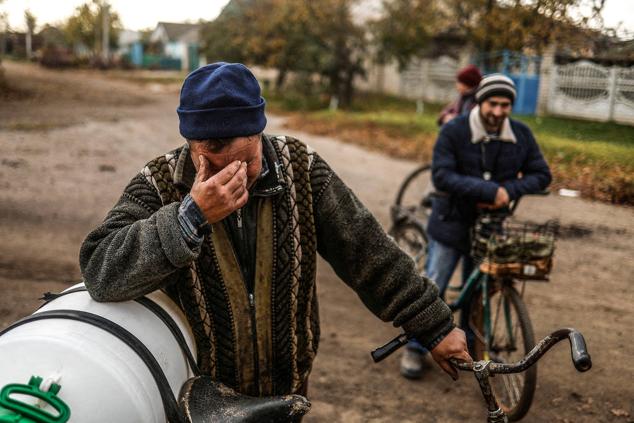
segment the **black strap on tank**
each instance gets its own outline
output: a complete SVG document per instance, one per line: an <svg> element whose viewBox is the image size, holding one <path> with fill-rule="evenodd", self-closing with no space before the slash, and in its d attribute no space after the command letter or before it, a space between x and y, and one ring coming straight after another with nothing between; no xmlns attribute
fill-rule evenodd
<svg viewBox="0 0 634 423"><path fill-rule="evenodd" d="M155 381L161 397L168 423L184 423L185 419L179 410L177 402L166 377L161 367L147 347L137 338L131 333L124 328L109 320L95 314L83 311L75 310L51 310L37 313L26 317L14 323L0 332L0 336L22 325L35 321L47 319L64 319L73 320L92 325L106 331L119 339L127 345L140 357L147 367Z"/></svg>
<svg viewBox="0 0 634 423"><path fill-rule="evenodd" d="M43 300L44 302L38 309L38 310L43 307L47 304L56 299L65 295L77 292L87 291L84 285L79 287L69 289L60 293L45 292L39 300Z"/></svg>
<svg viewBox="0 0 634 423"><path fill-rule="evenodd" d="M186 358L192 371L195 376L200 376L201 372L182 333L173 319L165 310L148 297L141 297L134 300L142 305L147 309L154 313L167 327L174 337ZM41 308L57 298L73 293L87 291L86 286L81 286L58 293L53 293L49 292L45 293L41 299L45 302L38 308Z"/></svg>
<svg viewBox="0 0 634 423"><path fill-rule="evenodd" d="M195 376L200 376L201 372L190 350L182 333L173 319L165 310L152 300L146 297L141 297L134 300L152 312L167 326L179 345L183 353L184 353Z"/></svg>

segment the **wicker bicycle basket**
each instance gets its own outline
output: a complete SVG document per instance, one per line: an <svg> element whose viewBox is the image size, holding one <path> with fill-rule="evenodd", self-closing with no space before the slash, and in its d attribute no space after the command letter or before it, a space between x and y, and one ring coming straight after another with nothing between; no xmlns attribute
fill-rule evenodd
<svg viewBox="0 0 634 423"><path fill-rule="evenodd" d="M556 236L559 226L558 222L553 220L542 224L509 221L504 215L482 215L477 220L472 233L472 258L480 265L480 270L496 277L508 277L535 280L547 280L552 267Z"/></svg>

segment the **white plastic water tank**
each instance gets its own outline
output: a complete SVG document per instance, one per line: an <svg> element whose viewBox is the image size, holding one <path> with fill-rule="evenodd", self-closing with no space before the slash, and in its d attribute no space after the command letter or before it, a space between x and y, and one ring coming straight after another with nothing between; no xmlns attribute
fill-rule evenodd
<svg viewBox="0 0 634 423"><path fill-rule="evenodd" d="M126 343L103 329L84 322L58 318L31 321L12 329L0 336L0 388L12 383L27 384L33 375L54 381L62 387L57 396L69 406L71 413L70 421L81 423L166 422L166 416L161 396L155 380L146 364ZM183 351L165 323L153 312L136 301L117 303L100 303L93 301L85 290L61 296L38 310L35 314L53 310L78 310L98 315L126 329L144 344L160 365L173 393L176 398L183 383L193 375ZM192 355L196 357L194 339L184 315L174 302L164 293L158 291L146 296L169 314L184 337ZM35 399L22 396L21 401L35 403ZM83 285L79 283L69 290Z"/></svg>

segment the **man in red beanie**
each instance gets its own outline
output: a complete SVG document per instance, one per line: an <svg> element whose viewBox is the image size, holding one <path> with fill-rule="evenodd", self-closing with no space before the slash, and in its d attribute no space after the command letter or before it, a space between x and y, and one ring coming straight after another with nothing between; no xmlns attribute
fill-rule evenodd
<svg viewBox="0 0 634 423"><path fill-rule="evenodd" d="M482 78L480 71L475 65L470 64L458 72L456 79L456 89L459 94L459 98L455 101L445 107L441 113L437 122L440 127L455 117L469 113L476 104L474 96L477 88Z"/></svg>

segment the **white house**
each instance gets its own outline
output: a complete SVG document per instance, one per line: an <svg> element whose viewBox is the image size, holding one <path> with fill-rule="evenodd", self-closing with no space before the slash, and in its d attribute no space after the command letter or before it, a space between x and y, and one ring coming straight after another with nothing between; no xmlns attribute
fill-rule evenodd
<svg viewBox="0 0 634 423"><path fill-rule="evenodd" d="M149 40L154 43L160 43L163 47L163 54L167 57L181 60L181 69L186 71L191 70L204 62L204 58L198 56L199 34L202 24L160 22L159 21Z"/></svg>
<svg viewBox="0 0 634 423"><path fill-rule="evenodd" d="M118 39L118 47L117 54L122 55L130 53L131 47L134 43L140 42L141 38L141 33L138 31L124 29L120 31Z"/></svg>

